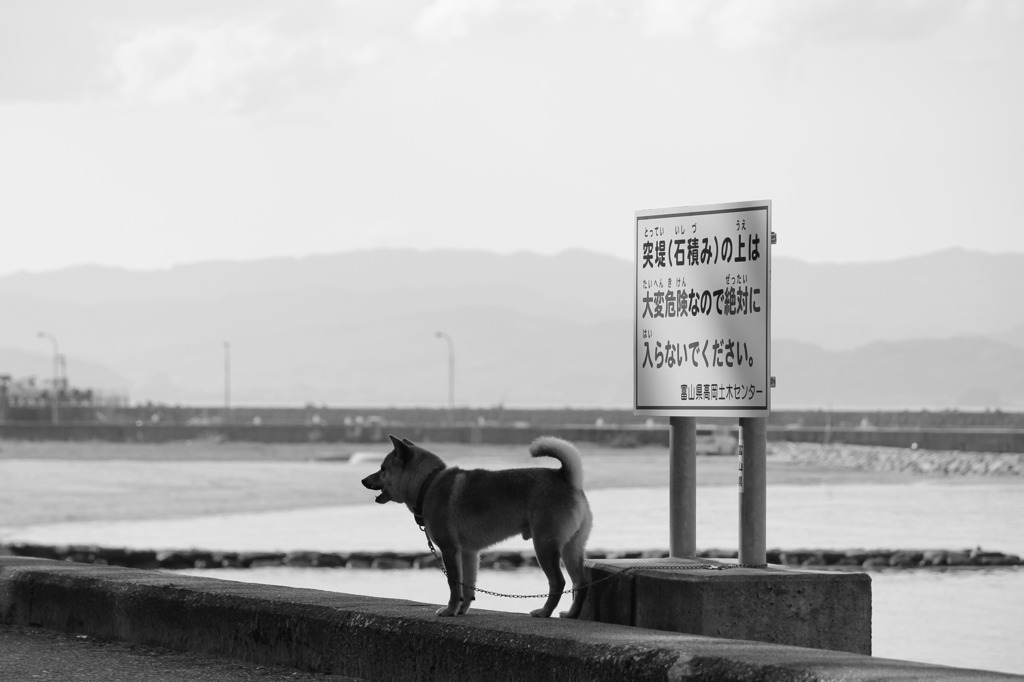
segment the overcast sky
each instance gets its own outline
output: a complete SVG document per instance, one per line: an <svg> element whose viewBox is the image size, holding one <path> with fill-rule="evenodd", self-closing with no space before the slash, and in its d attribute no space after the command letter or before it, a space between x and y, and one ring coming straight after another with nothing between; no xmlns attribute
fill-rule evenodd
<svg viewBox="0 0 1024 682"><path fill-rule="evenodd" d="M378 247L461 248L552 253L577 247L633 258L633 215L639 209L771 198L779 254L816 262L888 259L958 246L994 252L1024 252L1020 199L1024 178L1024 6L1022 0L689 0L148 0L3 0L0 14L0 274L94 262L145 270L210 259L248 259Z"/></svg>

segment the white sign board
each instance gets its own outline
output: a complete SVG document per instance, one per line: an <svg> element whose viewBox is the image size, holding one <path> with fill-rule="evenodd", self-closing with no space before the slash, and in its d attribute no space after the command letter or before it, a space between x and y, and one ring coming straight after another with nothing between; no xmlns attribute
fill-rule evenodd
<svg viewBox="0 0 1024 682"><path fill-rule="evenodd" d="M757 201L714 205L637 211L635 219L635 258L634 409L637 414L701 417L767 417L770 409L770 283L771 201Z"/></svg>

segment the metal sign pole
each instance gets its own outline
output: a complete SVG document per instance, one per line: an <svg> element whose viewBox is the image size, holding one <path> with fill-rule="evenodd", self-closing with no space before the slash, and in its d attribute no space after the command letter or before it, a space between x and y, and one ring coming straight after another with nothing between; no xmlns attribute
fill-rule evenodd
<svg viewBox="0 0 1024 682"><path fill-rule="evenodd" d="M766 564L766 425L767 419L758 417L740 417L741 441L739 491L740 514L739 529L739 564L759 567Z"/></svg>
<svg viewBox="0 0 1024 682"><path fill-rule="evenodd" d="M670 556L676 558L696 558L696 417L670 417Z"/></svg>

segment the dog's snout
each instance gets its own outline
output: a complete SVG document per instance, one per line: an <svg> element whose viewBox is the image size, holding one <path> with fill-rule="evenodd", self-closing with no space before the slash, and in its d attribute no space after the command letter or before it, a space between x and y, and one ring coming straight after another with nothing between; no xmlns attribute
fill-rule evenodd
<svg viewBox="0 0 1024 682"><path fill-rule="evenodd" d="M381 494L375 498L375 502L382 504L391 501L391 497L388 492L384 491L384 486L382 480L382 471L378 471L362 480L362 485L368 489L375 491L381 491Z"/></svg>

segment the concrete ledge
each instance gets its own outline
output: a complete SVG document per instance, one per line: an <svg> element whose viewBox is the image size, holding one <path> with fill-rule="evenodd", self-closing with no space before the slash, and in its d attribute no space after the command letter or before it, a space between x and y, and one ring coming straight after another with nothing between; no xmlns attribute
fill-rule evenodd
<svg viewBox="0 0 1024 682"><path fill-rule="evenodd" d="M871 654L871 581L867 574L861 573L788 569L784 567L744 568L718 561L671 558L645 561L591 560L586 561L592 580L599 581L591 588L582 617L602 622L734 639L752 640L865 654Z"/></svg>
<svg viewBox="0 0 1024 682"><path fill-rule="evenodd" d="M434 606L321 591L248 584L132 569L0 556L0 622L36 626L93 636L218 655L259 664L285 665L304 670L368 679L561 680L760 680L765 681L1014 679L1014 676L874 658L852 654L745 641L729 640L583 621L541 620L512 614L481 611L454 620L433 617Z"/></svg>

